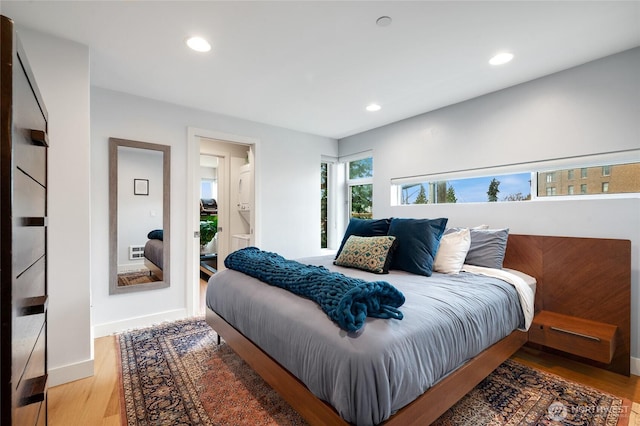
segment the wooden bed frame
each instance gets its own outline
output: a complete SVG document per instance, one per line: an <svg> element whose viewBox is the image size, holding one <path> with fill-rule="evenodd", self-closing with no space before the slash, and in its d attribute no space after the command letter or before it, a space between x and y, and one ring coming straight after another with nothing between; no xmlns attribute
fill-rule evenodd
<svg viewBox="0 0 640 426"><path fill-rule="evenodd" d="M558 261L559 252L563 253L562 259L567 259L568 254L585 258L587 262L594 256L603 257L603 242L608 244L607 248L614 259L605 261L606 269L616 267L628 270L620 273L613 271L613 277L600 273L597 288L612 289L607 285L614 284L614 290L626 288L626 301L623 293L610 308L605 316L610 323L619 325L621 337L614 361L626 358L627 376L630 362L629 352L630 344L630 242L625 240L607 240L584 238L529 236L524 235L509 235L504 267L519 270L535 277L538 281L536 297L536 311L547 308L545 294L555 281L556 273L570 278L563 284L569 288L564 294L570 294L579 288L581 293L593 286L585 286L583 269L587 266L583 262L566 264ZM423 425L432 423L528 341L528 333L517 330L485 350L432 387L411 403L400 410L383 423L390 426ZM207 308L206 321L226 342L245 361L303 417L312 425L348 425L330 405L313 395L304 384L211 309ZM552 308L560 308L559 312L563 312L563 305L551 304ZM577 312L591 312L590 306ZM566 305L570 308L577 304L573 302ZM604 299L594 299L599 302Z"/></svg>
<svg viewBox="0 0 640 426"><path fill-rule="evenodd" d="M163 276L163 270L161 269L150 260L145 257L144 260L144 264L147 269L149 269L150 273L151 273L157 277L162 281L164 279Z"/></svg>

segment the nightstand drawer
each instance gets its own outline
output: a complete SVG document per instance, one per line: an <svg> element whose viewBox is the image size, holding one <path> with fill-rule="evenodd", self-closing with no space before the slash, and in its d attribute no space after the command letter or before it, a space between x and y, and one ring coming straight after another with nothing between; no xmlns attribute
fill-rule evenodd
<svg viewBox="0 0 640 426"><path fill-rule="evenodd" d="M529 341L538 344L597 361L607 364L611 362L616 348L616 342L615 338L617 326L556 313L547 311L543 311L536 315L529 330Z"/></svg>

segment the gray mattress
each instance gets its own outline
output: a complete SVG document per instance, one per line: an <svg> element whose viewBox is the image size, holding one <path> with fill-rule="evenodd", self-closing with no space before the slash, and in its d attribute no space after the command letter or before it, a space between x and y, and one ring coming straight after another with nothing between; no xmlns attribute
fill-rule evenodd
<svg viewBox="0 0 640 426"><path fill-rule="evenodd" d="M525 324L517 293L512 285L495 278L464 273L448 275L434 273L431 278L398 271L382 276L332 265L333 256L299 259L303 263L321 264L332 270L371 281L385 279L405 294L406 302L400 309L404 315L404 320L367 319L364 327L356 334L350 334L341 329L313 302L233 270L224 270L213 275L209 281L206 298L208 307L217 313L303 382L313 394L332 405L346 421L360 425L378 424L412 401L445 376L488 347Z"/></svg>
<svg viewBox="0 0 640 426"><path fill-rule="evenodd" d="M144 250L144 256L161 270L163 269L163 241L155 239L149 239L145 245Z"/></svg>

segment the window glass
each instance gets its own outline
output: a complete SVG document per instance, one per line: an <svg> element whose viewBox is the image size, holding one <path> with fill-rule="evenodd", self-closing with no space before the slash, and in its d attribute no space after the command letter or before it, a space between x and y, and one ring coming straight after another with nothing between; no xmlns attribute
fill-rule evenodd
<svg viewBox="0 0 640 426"><path fill-rule="evenodd" d="M321 222L320 226L321 232L321 248L327 248L327 204L328 192L327 194L328 186L328 163L321 163L321 178L320 183L321 203Z"/></svg>
<svg viewBox="0 0 640 426"><path fill-rule="evenodd" d="M217 199L217 181L211 179L207 179L201 179L200 194L200 199Z"/></svg>
<svg viewBox="0 0 640 426"><path fill-rule="evenodd" d="M523 173L487 175L478 177L445 180L421 181L417 178L404 178L392 179L394 198L397 193L397 205L457 203L523 201L560 196L584 196L622 194L640 194L640 162L636 162L566 169L535 171ZM580 180L575 180L579 170ZM410 182L402 184L402 180Z"/></svg>
<svg viewBox="0 0 640 426"><path fill-rule="evenodd" d="M417 204L468 203L479 202L500 202L529 200L531 195L531 173L519 173L517 174L500 175L442 181L427 181L418 183L404 184L400 186L400 205Z"/></svg>
<svg viewBox="0 0 640 426"><path fill-rule="evenodd" d="M626 164L621 164L581 168L581 177L583 182L580 186L580 195L608 194L635 193L640 193L640 163L628 163ZM550 172L538 173L538 197L546 196L575 195L573 189L573 185L567 185L568 181L572 179L572 169L566 169ZM548 182L548 175L553 172L556 177L557 181L552 183ZM560 189L554 193L550 193L549 187L556 187ZM561 189L566 188L566 193Z"/></svg>
<svg viewBox="0 0 640 426"><path fill-rule="evenodd" d="M369 157L352 161L347 163L348 179L347 178L349 209L349 217L367 219L372 218L373 206L373 157Z"/></svg>
<svg viewBox="0 0 640 426"><path fill-rule="evenodd" d="M373 184L365 184L363 185L350 185L350 217L364 219L372 219L372 202Z"/></svg>
<svg viewBox="0 0 640 426"><path fill-rule="evenodd" d="M348 178L349 180L366 178L373 177L373 158L371 157L358 160L349 162L349 171Z"/></svg>

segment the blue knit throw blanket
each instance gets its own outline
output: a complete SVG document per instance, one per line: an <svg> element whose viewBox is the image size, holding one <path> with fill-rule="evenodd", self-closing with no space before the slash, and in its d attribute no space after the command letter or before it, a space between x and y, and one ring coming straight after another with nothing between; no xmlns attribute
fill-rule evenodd
<svg viewBox="0 0 640 426"><path fill-rule="evenodd" d="M295 261L286 259L275 253L263 251L255 247L249 247L231 253L224 261L225 267L245 273L271 285L279 287L317 302L326 314L343 329L350 332L359 330L364 324L366 317L402 319L403 315L398 309L405 301L404 295L389 283L384 281L369 282L330 271L323 266L305 265Z"/></svg>

